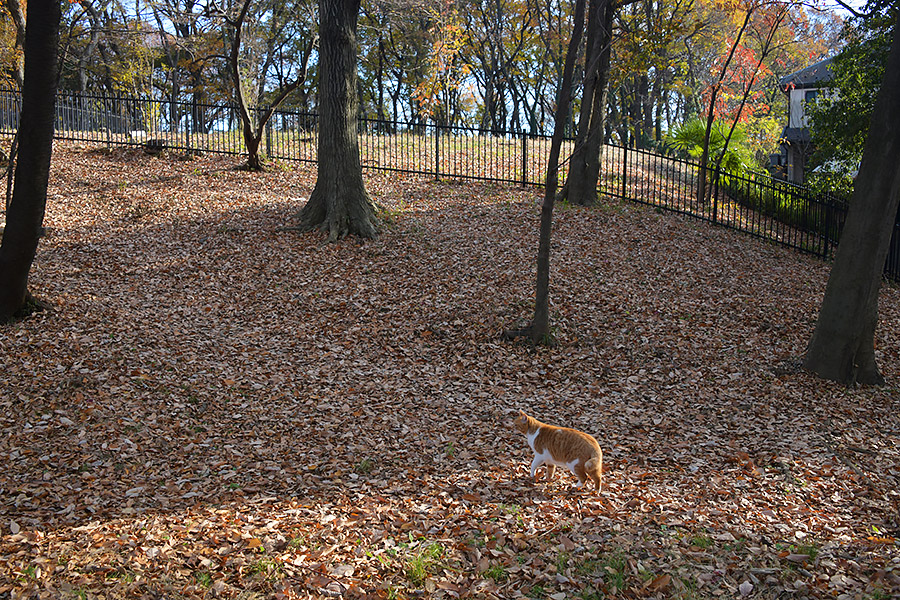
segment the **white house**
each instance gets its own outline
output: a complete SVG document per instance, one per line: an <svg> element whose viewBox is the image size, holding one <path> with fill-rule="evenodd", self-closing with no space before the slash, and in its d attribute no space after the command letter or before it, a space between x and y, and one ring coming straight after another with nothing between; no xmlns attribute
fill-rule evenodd
<svg viewBox="0 0 900 600"><path fill-rule="evenodd" d="M832 76L830 65L833 59L829 58L779 79L779 88L789 97L789 111L788 124L783 130L781 143L782 153L773 158L778 158L777 162L783 175L787 180L799 183L803 183L806 161L812 150L809 129L809 121L806 112L806 105L827 89Z"/></svg>

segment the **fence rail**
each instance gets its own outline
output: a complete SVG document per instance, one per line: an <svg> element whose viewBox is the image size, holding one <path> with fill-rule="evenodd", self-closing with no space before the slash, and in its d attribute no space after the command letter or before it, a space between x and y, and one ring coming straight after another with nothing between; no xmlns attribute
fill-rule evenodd
<svg viewBox="0 0 900 600"><path fill-rule="evenodd" d="M833 256L847 213L847 201L757 173L743 176L708 171L710 193L706 199L699 200L700 167L695 163L634 148L608 145L603 148L600 188L602 194L685 214L827 259ZM539 134L505 132L430 123L359 119L360 156L363 168L448 178L495 181L528 186L543 186L551 137ZM113 145L141 145L148 139L164 140L167 148L238 155L245 154L239 115L236 106L195 101L147 99L113 95L60 93L57 102L56 138ZM318 115L279 109L266 125L263 149L267 158L313 163L317 160ZM16 90L0 90L0 133L13 134L18 124L20 97ZM895 226L884 275L900 282L900 223ZM561 155L568 156L574 144L568 139ZM559 176L566 177L568 164L562 164Z"/></svg>

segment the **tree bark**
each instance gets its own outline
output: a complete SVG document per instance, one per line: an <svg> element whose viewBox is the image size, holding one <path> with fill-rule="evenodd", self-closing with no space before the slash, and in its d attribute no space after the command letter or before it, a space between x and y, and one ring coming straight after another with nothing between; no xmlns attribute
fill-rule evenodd
<svg viewBox="0 0 900 600"><path fill-rule="evenodd" d="M8 11L12 19L16 29L14 52L24 47L26 27L26 20L19 0L5 0L4 4ZM15 63L13 74L17 84L21 90L23 85L24 75L24 57L16 55Z"/></svg>
<svg viewBox="0 0 900 600"><path fill-rule="evenodd" d="M25 74L22 95L22 109L19 126L20 140L13 195L7 214L7 221L0 248L0 322L7 322L25 307L28 296L27 286L29 274L36 252L41 232L46 203L54 127L57 84L57 55L61 14L61 6L58 0L29 0L27 11L27 26L25 40Z"/></svg>
<svg viewBox="0 0 900 600"><path fill-rule="evenodd" d="M242 123L242 132L246 150L248 155L246 167L249 171L264 171L264 165L259 149L266 126L275 111L292 92L305 82L307 74L308 63L313 47L312 41L307 47L302 57L301 62L302 67L297 79L282 87L279 93L272 103L264 110L260 111L256 120L251 113L241 78L239 56L242 39L242 29L247 17L252 0L245 0L237 19L233 21L229 20L229 24L234 27L234 31L229 58L234 91ZM262 78L266 78L264 69ZM259 95L262 96L262 87Z"/></svg>
<svg viewBox="0 0 900 600"><path fill-rule="evenodd" d="M531 340L536 344L546 344L552 341L549 322L549 281L552 216L558 183L558 168L562 142L568 119L568 108L570 104L572 83L575 60L583 33L584 25L585 0L576 0L574 19L574 28L565 59L563 75L560 82L553 133L545 183L545 193L541 209L539 244L537 261L536 293L534 318L530 327Z"/></svg>
<svg viewBox="0 0 900 600"><path fill-rule="evenodd" d="M322 229L328 233L327 242L333 242L351 234L366 238L376 238L375 208L365 188L360 161L357 128L358 101L357 94L357 24L360 0L319 0L320 32L319 62L320 66L319 96L320 116L318 144L318 173L316 185L306 205L299 214L300 230Z"/></svg>
<svg viewBox="0 0 900 600"><path fill-rule="evenodd" d="M570 168L565 185L559 199L567 198L572 205L592 206L597 200L597 190L604 137L606 99L611 50L611 35L615 4L612 0L591 1L588 17L587 43L583 95L576 144L570 160Z"/></svg>
<svg viewBox="0 0 900 600"><path fill-rule="evenodd" d="M896 117L900 108L900 13L893 28L893 40L882 83L876 102L855 187L813 336L804 361L806 369L824 378L849 384L883 384L884 380L876 364L874 348L875 333L878 317L878 299L885 262L900 202L900 122Z"/></svg>
<svg viewBox="0 0 900 600"><path fill-rule="evenodd" d="M741 27L733 43L716 82L712 87L706 123L705 137L699 163L698 184L698 202L702 204L706 203L708 198L708 177L709 149L712 129L715 118L715 106L718 94L722 87L730 64L756 7L755 5L748 7Z"/></svg>

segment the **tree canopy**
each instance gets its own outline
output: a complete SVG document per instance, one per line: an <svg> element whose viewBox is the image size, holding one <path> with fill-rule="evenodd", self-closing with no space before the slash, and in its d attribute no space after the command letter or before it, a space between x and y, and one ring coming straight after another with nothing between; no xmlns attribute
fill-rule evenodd
<svg viewBox="0 0 900 600"><path fill-rule="evenodd" d="M572 33L573 3L556 0L372 0L362 3L359 24L358 98L361 116L419 124L429 119L444 125L467 125L492 130L551 132L565 50ZM732 117L746 96L741 119L760 154L773 152L788 106L777 86L778 78L837 52L840 16L816 10L801 2L714 2L710 0L641 0L619 6L614 23L605 140L650 146L662 144L670 131L705 111L738 22L750 5L757 7L720 86L715 106L718 118ZM165 0L149 3L126 0L81 0L64 6L62 90L105 91L190 100L191 110L170 116L178 122L188 121L192 131L206 131L218 116L212 104L233 98L228 56L234 32L226 16L234 16L242 3L202 3L195 0ZM253 1L243 32L239 58L243 88L251 105L266 106L299 77L304 57L317 32L317 4L311 0ZM286 101L287 108L318 112L319 56L313 51L307 78ZM14 22L5 11L0 22L0 59L10 80L17 57ZM585 66L582 59L576 64L568 133L574 135ZM787 11L764 52L765 38L777 10ZM742 88L748 70L760 64L751 90Z"/></svg>
<svg viewBox="0 0 900 600"><path fill-rule="evenodd" d="M880 88L891 43L891 28L896 8L872 6L872 15L855 18L848 22L842 33L846 45L830 65L833 77L829 84L829 92L821 95L807 109L810 116L812 136L816 146L810 166L821 170L832 184L849 188L860 163L877 94Z"/></svg>

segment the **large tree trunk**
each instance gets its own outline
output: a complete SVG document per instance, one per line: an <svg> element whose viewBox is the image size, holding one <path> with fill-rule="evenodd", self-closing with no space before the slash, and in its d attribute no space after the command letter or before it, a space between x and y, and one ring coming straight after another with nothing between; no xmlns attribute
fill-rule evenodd
<svg viewBox="0 0 900 600"><path fill-rule="evenodd" d="M615 4L610 0L599 0L591 3L589 10L584 90L575 149L572 153L567 181L560 195L560 199L567 198L571 204L590 206L597 201L597 190L604 137L606 95L611 52L611 33Z"/></svg>
<svg viewBox="0 0 900 600"><path fill-rule="evenodd" d="M0 322L7 322L23 309L26 303L28 278L40 238L46 202L54 127L57 73L57 59L61 6L58 0L29 0L27 10L27 26L25 40L25 74L22 95L22 109L19 127L20 140L13 195L7 214L7 221L0 248Z"/></svg>
<svg viewBox="0 0 900 600"><path fill-rule="evenodd" d="M824 378L846 383L881 384L883 380L875 360L874 343L878 312L878 298L885 262L900 201L900 121L896 118L900 109L900 13L893 28L893 41L882 84L878 94L854 191L814 333L804 361L805 368Z"/></svg>
<svg viewBox="0 0 900 600"><path fill-rule="evenodd" d="M301 230L324 229L328 234L328 242L334 242L350 234L366 238L376 238L374 206L365 189L360 162L357 129L358 100L357 95L357 46L356 35L360 0L319 0L320 26L320 46L319 55L320 71L319 94L320 116L318 147L318 173L316 185L306 205L299 214Z"/></svg>

